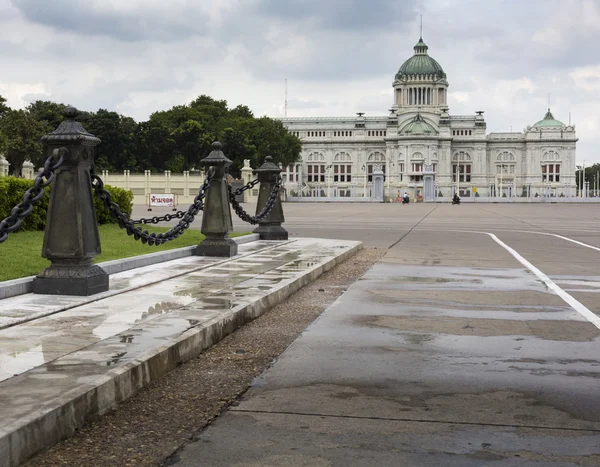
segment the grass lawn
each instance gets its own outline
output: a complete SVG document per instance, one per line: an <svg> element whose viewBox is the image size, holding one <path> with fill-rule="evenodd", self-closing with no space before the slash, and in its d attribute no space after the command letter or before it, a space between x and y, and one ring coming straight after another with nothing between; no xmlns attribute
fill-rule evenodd
<svg viewBox="0 0 600 467"><path fill-rule="evenodd" d="M24 231L16 233L9 234L9 238L0 245L0 281L4 281L37 274L50 265L50 261L41 257L41 251L43 240L43 231ZM129 236L115 224L99 226L102 253L94 259L96 263L188 246L198 244L204 237L199 230L188 229L180 238L160 246L149 246L134 240L133 236ZM164 232L169 229L153 226L145 226L149 232ZM245 233L231 233L231 237L243 235Z"/></svg>

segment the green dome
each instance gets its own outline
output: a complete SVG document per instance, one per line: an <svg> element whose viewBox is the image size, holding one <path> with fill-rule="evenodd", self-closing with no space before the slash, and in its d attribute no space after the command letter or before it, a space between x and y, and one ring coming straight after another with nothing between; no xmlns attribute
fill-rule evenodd
<svg viewBox="0 0 600 467"><path fill-rule="evenodd" d="M427 54L428 47L423 41L421 37L414 48L415 54L403 63L395 77L398 79L408 76L421 75L433 75L437 78L446 78L446 75L439 63Z"/></svg>
<svg viewBox="0 0 600 467"><path fill-rule="evenodd" d="M401 134L410 135L435 135L438 133L432 125L426 122L418 113L415 118L410 121L401 131Z"/></svg>
<svg viewBox="0 0 600 467"><path fill-rule="evenodd" d="M561 128L565 125L563 123L555 119L550 111L550 109L548 109L548 111L545 116L543 120L538 121L534 126L541 127L552 128L550 127Z"/></svg>

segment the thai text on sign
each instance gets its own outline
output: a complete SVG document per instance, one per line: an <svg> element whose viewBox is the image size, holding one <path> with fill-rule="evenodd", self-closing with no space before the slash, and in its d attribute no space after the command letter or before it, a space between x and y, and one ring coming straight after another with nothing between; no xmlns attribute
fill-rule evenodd
<svg viewBox="0 0 600 467"><path fill-rule="evenodd" d="M175 194L149 194L149 205L155 207L171 207L175 206Z"/></svg>

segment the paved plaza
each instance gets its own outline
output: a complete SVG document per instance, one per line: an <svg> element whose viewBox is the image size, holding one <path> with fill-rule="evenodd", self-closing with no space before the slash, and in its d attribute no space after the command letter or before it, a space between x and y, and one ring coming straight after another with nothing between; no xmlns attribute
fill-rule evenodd
<svg viewBox="0 0 600 467"><path fill-rule="evenodd" d="M386 255L315 322L250 389L240 402L179 453L176 466L364 465L411 466L551 465L555 466L600 465L600 250L600 209L595 206L567 205L350 205L344 204L300 205L286 204L287 226L292 234L359 239L369 246L390 247Z"/></svg>

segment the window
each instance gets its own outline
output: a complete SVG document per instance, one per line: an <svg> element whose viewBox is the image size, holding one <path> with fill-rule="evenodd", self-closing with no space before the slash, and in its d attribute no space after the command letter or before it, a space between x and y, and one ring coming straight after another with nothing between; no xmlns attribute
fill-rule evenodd
<svg viewBox="0 0 600 467"><path fill-rule="evenodd" d="M412 172L423 172L423 163L412 163Z"/></svg>
<svg viewBox="0 0 600 467"><path fill-rule="evenodd" d="M471 165L472 160L470 155L464 151L457 151L452 157L453 181L457 182L471 182Z"/></svg>
<svg viewBox="0 0 600 467"><path fill-rule="evenodd" d="M555 161L560 161L560 158L558 153L552 150L550 150L543 154L542 158L541 156L541 160L542 162Z"/></svg>
<svg viewBox="0 0 600 467"><path fill-rule="evenodd" d="M421 182L423 178L422 175L411 175L410 177L410 181L413 182Z"/></svg>
<svg viewBox="0 0 600 467"><path fill-rule="evenodd" d="M542 170L542 181L551 182L560 182L560 164L542 164L541 168Z"/></svg>
<svg viewBox="0 0 600 467"><path fill-rule="evenodd" d="M309 164L307 167L307 182L325 182L325 164Z"/></svg>
<svg viewBox="0 0 600 467"><path fill-rule="evenodd" d="M513 164L497 164L496 167L496 174L509 175L514 175L515 171L515 165Z"/></svg>
<svg viewBox="0 0 600 467"><path fill-rule="evenodd" d="M453 176L453 181L456 182L458 177L458 182L471 182L471 164L456 164L452 166L454 171Z"/></svg>
<svg viewBox="0 0 600 467"><path fill-rule="evenodd" d="M403 179L404 167L404 163L399 163L398 166L399 177L399 181L402 181Z"/></svg>
<svg viewBox="0 0 600 467"><path fill-rule="evenodd" d="M348 164L333 164L334 178L334 182L350 182L351 180L352 165Z"/></svg>
<svg viewBox="0 0 600 467"><path fill-rule="evenodd" d="M314 152L312 153L310 153L307 158L307 162L325 162L325 158L323 154L322 153Z"/></svg>
<svg viewBox="0 0 600 467"><path fill-rule="evenodd" d="M300 164L295 165L291 165L282 169L282 177L285 182L299 182L299 176L301 168Z"/></svg>

